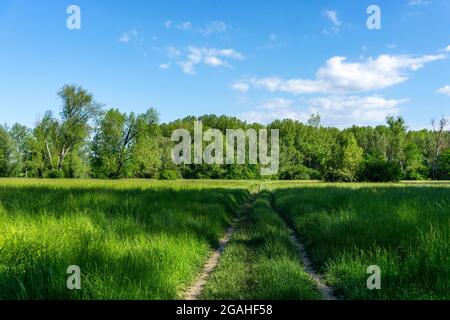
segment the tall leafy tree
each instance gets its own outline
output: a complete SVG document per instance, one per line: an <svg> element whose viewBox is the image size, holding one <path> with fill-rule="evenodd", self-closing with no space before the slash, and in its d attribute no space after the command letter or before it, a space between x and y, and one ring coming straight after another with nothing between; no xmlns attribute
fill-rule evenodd
<svg viewBox="0 0 450 320"><path fill-rule="evenodd" d="M11 137L13 142L13 155L11 160L13 164L12 173L13 176L27 176L27 161L30 156L28 145L28 143L31 138L31 133L28 127L15 123L9 131Z"/></svg>
<svg viewBox="0 0 450 320"><path fill-rule="evenodd" d="M63 102L63 106L61 114L61 121L58 129L58 152L57 169L62 170L67 155L71 152L76 153L88 136L91 130L90 122L98 116L100 112L100 105L94 102L93 95L86 90L78 86L70 85L66 85L57 93Z"/></svg>
<svg viewBox="0 0 450 320"><path fill-rule="evenodd" d="M440 160L439 158L441 174L443 180L444 179L449 180L450 178L450 149L445 149L440 155Z"/></svg>
<svg viewBox="0 0 450 320"><path fill-rule="evenodd" d="M426 168L424 164L424 157L422 153L417 145L411 142L409 142L406 146L404 150L405 156L405 179L410 180L421 180L425 178L427 174Z"/></svg>
<svg viewBox="0 0 450 320"><path fill-rule="evenodd" d="M438 123L433 119L431 123L433 128L433 152L432 171L432 175L433 179L438 179L438 175L440 170L440 156L443 150L448 146L447 142L448 142L446 138L447 134L445 130L448 125L449 121L446 117L442 116Z"/></svg>
<svg viewBox="0 0 450 320"><path fill-rule="evenodd" d="M114 178L120 178L128 176L129 172L129 166L132 154L133 148L136 142L142 135L151 131L153 127L158 121L158 115L155 109L150 108L147 112L136 116L134 113L127 114L123 113L116 109L108 110L100 122L99 127L93 141L93 167L94 175L99 177Z"/></svg>
<svg viewBox="0 0 450 320"><path fill-rule="evenodd" d="M56 167L58 150L58 134L59 124L51 112L47 112L44 116L37 124L33 131L33 139L30 143L31 155L31 170L33 176L42 177L54 177L57 173Z"/></svg>
<svg viewBox="0 0 450 320"><path fill-rule="evenodd" d="M0 177L6 177L10 175L11 171L11 160L13 152L13 141L7 129L0 125Z"/></svg>
<svg viewBox="0 0 450 320"><path fill-rule="evenodd" d="M34 160L33 169L37 175L42 176L61 177L66 174L70 177L76 176L74 168L66 165L66 159L70 158L72 164L77 163L80 151L86 143L91 131L91 123L100 113L100 105L93 100L93 95L86 90L78 86L72 85L66 85L57 93L62 101L62 109L59 119L53 116L52 112L47 112L43 118L38 122L33 133L35 140L32 144L33 162Z"/></svg>
<svg viewBox="0 0 450 320"><path fill-rule="evenodd" d="M147 129L137 136L131 148L130 163L132 176L138 178L158 178L159 172L163 158L162 154L164 146L161 140L162 138L157 122L158 120L158 116L155 110L152 110L152 115L146 121L149 125Z"/></svg>
<svg viewBox="0 0 450 320"><path fill-rule="evenodd" d="M144 114L125 114L114 108L102 114L91 93L78 86L66 85L57 93L62 101L62 111L57 117L48 111L32 130L18 124L10 128L0 127L0 176L64 177L79 177L91 174L95 177L110 178L130 177L171 179L180 177L222 179L260 179L260 165L176 165L171 160L172 142L170 138L173 130L181 128L187 129L193 137L194 121L199 120L203 121L203 129L214 128L225 134L227 129L280 129L280 169L278 175L271 178L288 179L322 179L344 181L397 181L401 179L448 179L448 149L450 145L450 135L447 129L448 123L444 116L439 122L433 122L433 130L412 131L408 129L402 117L387 117L387 124L374 127L354 127L344 130L321 126L319 114L312 115L306 123L292 120L276 120L266 126L257 123L249 124L235 117L211 115L196 117L192 116L159 125L157 111L151 108ZM94 122L96 126L92 136Z"/></svg>
<svg viewBox="0 0 450 320"><path fill-rule="evenodd" d="M358 144L354 135L351 132L346 139L345 145L344 145L342 153L342 168L347 175L348 176L348 180L352 181L356 181L357 175L362 166L363 160L363 150Z"/></svg>
<svg viewBox="0 0 450 320"><path fill-rule="evenodd" d="M334 147L334 153L335 157L330 160L329 167L326 172L325 179L331 181L344 181L348 182L357 181L358 174L362 167L364 158L363 155L364 150L359 146L354 135L351 131L344 131L341 139L342 141L340 145Z"/></svg>
<svg viewBox="0 0 450 320"><path fill-rule="evenodd" d="M404 169L405 156L404 152L406 133L407 127L405 122L402 117L396 117L390 116L386 118L389 130L389 136L388 140L389 142L387 149L387 157L389 161L397 161L403 173Z"/></svg>

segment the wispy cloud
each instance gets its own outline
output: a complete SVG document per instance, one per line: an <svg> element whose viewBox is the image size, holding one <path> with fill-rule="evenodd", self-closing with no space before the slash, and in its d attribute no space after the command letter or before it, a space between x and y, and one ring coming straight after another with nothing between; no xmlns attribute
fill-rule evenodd
<svg viewBox="0 0 450 320"><path fill-rule="evenodd" d="M228 27L227 23L224 23L226 22L216 20L216 21L209 22L206 26L200 29L200 32L205 35L209 35L214 33L218 33L227 31Z"/></svg>
<svg viewBox="0 0 450 320"><path fill-rule="evenodd" d="M229 28L229 26L225 21L215 20L207 23L203 26L198 26L194 27L194 25L191 21L187 21L178 23L175 23L171 20L167 20L165 23L165 27L170 30L173 26L177 29L183 31L190 31L202 34L202 35L207 36L216 33L226 32Z"/></svg>
<svg viewBox="0 0 450 320"><path fill-rule="evenodd" d="M192 28L192 23L189 21L185 21L187 22L182 22L177 25L176 28L183 31L191 30Z"/></svg>
<svg viewBox="0 0 450 320"><path fill-rule="evenodd" d="M290 99L280 98L275 98L268 100L261 105L261 109L270 110L284 108L282 109L291 107L294 103L294 100Z"/></svg>
<svg viewBox="0 0 450 320"><path fill-rule="evenodd" d="M414 17L420 16L422 13L420 8L423 7L427 6L431 4L431 1L427 0L408 0L407 7L410 9L406 11L406 12L402 19L403 23Z"/></svg>
<svg viewBox="0 0 450 320"><path fill-rule="evenodd" d="M159 69L166 70L170 68L171 64L169 63L163 63L165 64L160 64L159 67Z"/></svg>
<svg viewBox="0 0 450 320"><path fill-rule="evenodd" d="M430 4L431 2L432 1L424 0L409 0L408 2L408 6L426 6Z"/></svg>
<svg viewBox="0 0 450 320"><path fill-rule="evenodd" d="M200 64L206 65L212 67L232 67L227 60L241 60L246 59L244 55L234 49L225 49L207 48L205 47L201 48L193 46L188 46L188 52L186 58L178 63L179 65L186 74L190 74L193 75L197 73L195 67Z"/></svg>
<svg viewBox="0 0 450 320"><path fill-rule="evenodd" d="M118 40L123 44L125 44L133 46L139 53L145 56L149 55L148 54L147 50L145 48L144 42L144 38L140 36L138 31L135 27L129 31L125 32L121 34ZM155 36L154 35L151 39L156 40Z"/></svg>
<svg viewBox="0 0 450 320"><path fill-rule="evenodd" d="M166 20L164 24L167 29L170 29L172 27L173 21L171 20Z"/></svg>
<svg viewBox="0 0 450 320"><path fill-rule="evenodd" d="M341 22L338 18L338 15L336 11L332 10L325 10L323 13L334 26L339 27L341 26Z"/></svg>
<svg viewBox="0 0 450 320"><path fill-rule="evenodd" d="M133 29L127 32L121 33L123 34L119 37L119 41L123 43L128 43L137 39L138 37L138 33L136 29Z"/></svg>
<svg viewBox="0 0 450 320"><path fill-rule="evenodd" d="M181 55L181 51L175 47L173 46L169 46L166 51L167 51L167 56L171 59L173 59L180 56Z"/></svg>
<svg viewBox="0 0 450 320"><path fill-rule="evenodd" d="M338 15L337 11L333 10L324 10L323 13L324 17L326 17L332 25L331 27L331 32L336 33L338 33L342 24L342 20L341 22L339 18L338 19ZM326 29L324 29L323 32L325 34L329 34L330 32L330 30Z"/></svg>
<svg viewBox="0 0 450 320"><path fill-rule="evenodd" d="M247 92L250 88L250 84L246 83L248 82L240 81L236 81L238 82L233 83L231 87L235 90L236 90L242 93Z"/></svg>

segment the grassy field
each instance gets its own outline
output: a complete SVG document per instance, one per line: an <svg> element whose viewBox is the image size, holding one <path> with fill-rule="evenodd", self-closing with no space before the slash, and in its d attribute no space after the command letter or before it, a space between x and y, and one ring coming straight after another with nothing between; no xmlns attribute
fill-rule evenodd
<svg viewBox="0 0 450 320"><path fill-rule="evenodd" d="M58 181L0 180L0 299L169 299L180 298L184 290L193 281L209 254L225 231L238 205L242 203L248 195L249 183L200 182L188 182L126 181L120 182L98 181ZM82 290L69 291L66 286L66 270L69 265L78 265L82 272Z"/></svg>
<svg viewBox="0 0 450 320"><path fill-rule="evenodd" d="M119 181L0 179L0 299L179 299L193 282L240 207L252 193L259 193L252 209L242 216L231 241L203 291L202 299L316 299L320 297L301 265L280 215L291 224L306 247L315 265L343 299L450 299L450 183L352 184L327 184L315 182L201 181L161 181L131 180ZM367 268L377 264L382 270L382 290L369 291L366 286ZM66 270L69 265L79 265L82 273L82 290L68 291Z"/></svg>
<svg viewBox="0 0 450 320"><path fill-rule="evenodd" d="M450 299L450 188L447 184L427 185L410 184L390 185L351 184L347 185L323 185L305 185L300 188L274 190L275 206L291 223L305 244L315 263L325 275L328 283L334 287L341 296L350 299ZM370 265L378 265L381 269L382 290L367 290L366 281L369 275L365 272Z"/></svg>
<svg viewBox="0 0 450 320"><path fill-rule="evenodd" d="M266 192L259 195L248 215L244 216L235 235L221 259L219 266L213 274L204 291L202 299L319 299L320 295L316 290L314 284L302 268L296 250L290 240L289 235L282 220L273 210L270 203L270 194Z"/></svg>

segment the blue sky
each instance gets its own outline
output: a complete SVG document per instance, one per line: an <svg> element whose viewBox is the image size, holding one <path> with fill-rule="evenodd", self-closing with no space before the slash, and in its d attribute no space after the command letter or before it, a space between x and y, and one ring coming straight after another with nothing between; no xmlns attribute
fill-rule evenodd
<svg viewBox="0 0 450 320"><path fill-rule="evenodd" d="M265 122L286 117L305 121L311 113L320 112L324 124L342 127L353 125L375 125L383 122L386 115L402 115L413 129L428 127L431 118L450 114L450 0L328 1L270 0L151 0L115 1L63 0L0 0L0 124L18 122L32 126L46 110L60 111L60 102L55 93L66 83L78 84L93 92L96 100L107 106L126 111L142 112L151 106L157 108L164 122L189 115L216 114L234 115L245 120ZM376 3L381 9L382 30L368 30L366 7ZM81 8L81 30L68 30L66 8L73 3Z"/></svg>

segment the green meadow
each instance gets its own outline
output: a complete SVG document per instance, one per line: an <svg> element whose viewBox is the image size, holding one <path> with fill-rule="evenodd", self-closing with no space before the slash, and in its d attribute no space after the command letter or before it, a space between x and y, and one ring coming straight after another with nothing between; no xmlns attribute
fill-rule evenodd
<svg viewBox="0 0 450 320"><path fill-rule="evenodd" d="M294 228L320 272L325 275L327 283L335 288L336 293L347 299L450 299L450 191L448 183L426 185L414 184L392 185L349 184L320 184L305 185L300 188L287 188L275 190L274 195L275 206L284 216ZM367 267L375 265L381 268L381 290L367 290Z"/></svg>
<svg viewBox="0 0 450 320"><path fill-rule="evenodd" d="M0 299L182 299L244 203L251 202L249 209L242 212L231 241L225 249L217 267L212 271L200 299L321 299L320 295L306 272L289 237L285 223L289 224L305 246L316 268L341 299L450 299L450 183L352 184L329 184L314 182L287 182L182 180L178 181L128 180L109 181L97 180L56 180L0 179ZM81 290L68 290L66 269L73 264L81 268ZM367 269L372 264L381 268L381 290L367 290Z"/></svg>
<svg viewBox="0 0 450 320"><path fill-rule="evenodd" d="M253 300L276 299L319 299L320 295L315 288L314 284L303 269L283 221L279 215L275 213L271 206L271 197L269 192L262 192L257 198L249 212L242 218L236 233L224 254L217 269L213 274L205 289L202 299L249 299Z"/></svg>
<svg viewBox="0 0 450 320"><path fill-rule="evenodd" d="M230 222L236 209L248 195L246 188L239 188L239 184L215 183L183 183L132 181L115 182L105 181L46 181L0 180L0 299L179 299L187 286L194 280L204 261ZM71 265L79 266L82 273L82 290L69 291L66 286L66 268Z"/></svg>

